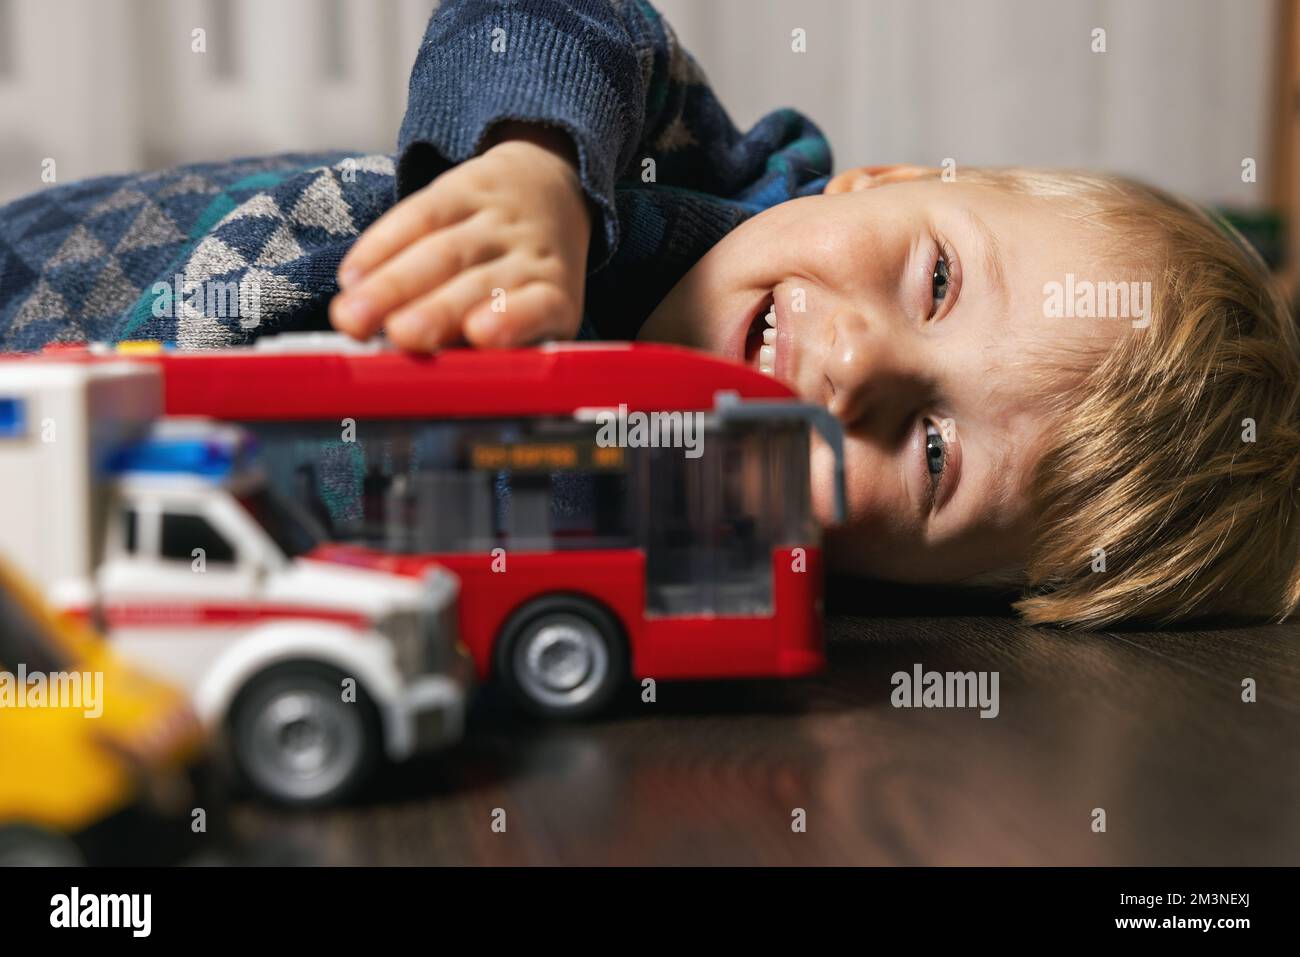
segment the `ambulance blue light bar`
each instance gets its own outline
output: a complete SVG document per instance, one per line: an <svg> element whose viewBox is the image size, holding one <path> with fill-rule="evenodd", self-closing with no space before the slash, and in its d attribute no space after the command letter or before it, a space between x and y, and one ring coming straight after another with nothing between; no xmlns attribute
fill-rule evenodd
<svg viewBox="0 0 1300 957"><path fill-rule="evenodd" d="M26 403L21 397L5 396L0 396L0 439L14 439L23 438L26 434Z"/></svg>
<svg viewBox="0 0 1300 957"><path fill-rule="evenodd" d="M178 434L169 434L165 428L159 428L150 438L121 448L109 459L108 470L114 473L187 474L218 480L227 478L247 461L255 447L250 435L234 429L212 429L205 434L183 431Z"/></svg>

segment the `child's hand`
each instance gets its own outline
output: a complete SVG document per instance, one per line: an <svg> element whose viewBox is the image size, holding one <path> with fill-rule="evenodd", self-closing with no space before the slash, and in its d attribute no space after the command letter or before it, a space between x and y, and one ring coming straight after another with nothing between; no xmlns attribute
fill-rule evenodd
<svg viewBox="0 0 1300 957"><path fill-rule="evenodd" d="M558 132L535 128L498 128L495 146L435 178L428 186L402 200L364 232L339 266L341 293L331 302L330 317L335 328L361 340L383 328L391 342L404 350L427 351L464 339L478 347L507 347L553 338L572 338L580 326L591 223L567 138Z"/></svg>

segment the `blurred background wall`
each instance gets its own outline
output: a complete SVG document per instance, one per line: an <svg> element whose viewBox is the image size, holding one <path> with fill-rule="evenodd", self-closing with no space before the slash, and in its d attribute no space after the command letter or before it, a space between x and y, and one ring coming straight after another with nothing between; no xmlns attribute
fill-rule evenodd
<svg viewBox="0 0 1300 957"><path fill-rule="evenodd" d="M859 162L1054 164L1103 167L1137 175L1204 201L1248 208L1267 206L1278 185L1273 153L1279 107L1277 38L1282 0L657 0L743 126L777 105L793 105L811 114L832 137L838 166ZM41 161L53 157L60 182L103 173L260 152L318 148L391 150L403 108L408 73L432 0L0 0L0 201L41 187ZM1242 182L1242 160L1257 160L1257 182ZM792 51L792 30L805 30L806 53ZM1094 28L1105 29L1105 53L1092 52ZM206 53L192 52L194 29L205 30Z"/></svg>

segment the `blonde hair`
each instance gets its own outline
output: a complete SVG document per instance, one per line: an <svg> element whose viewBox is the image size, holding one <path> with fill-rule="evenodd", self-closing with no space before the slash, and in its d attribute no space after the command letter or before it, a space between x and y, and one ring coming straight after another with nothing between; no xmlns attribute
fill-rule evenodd
<svg viewBox="0 0 1300 957"><path fill-rule="evenodd" d="M1197 208L1160 190L1119 177L1070 172L1007 169L971 171L962 178L1034 196L1064 198L1109 241L1109 252L1152 278L1149 327L1123 332L1078 383L1055 396L1054 430L1028 487L1038 527L1020 583L1026 593L1015 606L1028 621L1096 628L1127 622L1161 625L1201 619L1283 619L1300 603L1300 336L1287 302L1258 255L1235 233Z"/></svg>

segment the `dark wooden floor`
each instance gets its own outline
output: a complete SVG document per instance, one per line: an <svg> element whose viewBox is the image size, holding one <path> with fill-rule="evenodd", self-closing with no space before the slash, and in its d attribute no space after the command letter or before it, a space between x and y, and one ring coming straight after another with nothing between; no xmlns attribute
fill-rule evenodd
<svg viewBox="0 0 1300 957"><path fill-rule="evenodd" d="M1027 628L993 608L936 616L933 609L954 607L942 596L886 597L871 591L847 595L829 623L829 671L816 680L793 683L660 685L657 704L641 704L635 692L614 717L590 725L538 727L514 716L490 695L477 708L466 743L447 755L390 770L365 802L344 809L296 814L237 804L234 822L242 843L310 864L1300 864L1300 624L1195 632L1084 634ZM890 675L918 663L928 670L999 672L1000 715L982 720L975 711L892 708ZM1242 703L1242 679L1257 681L1258 703ZM1106 810L1106 832L1091 830L1095 807ZM806 833L792 831L792 814L806 811ZM505 834L491 827L497 808L505 810Z"/></svg>

